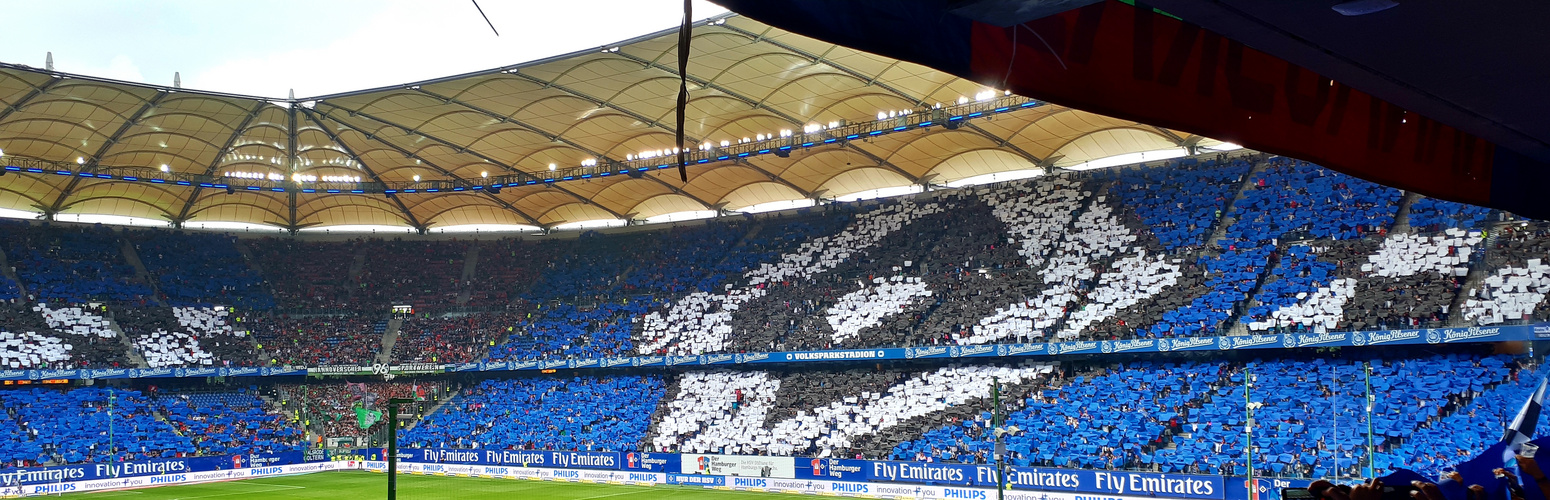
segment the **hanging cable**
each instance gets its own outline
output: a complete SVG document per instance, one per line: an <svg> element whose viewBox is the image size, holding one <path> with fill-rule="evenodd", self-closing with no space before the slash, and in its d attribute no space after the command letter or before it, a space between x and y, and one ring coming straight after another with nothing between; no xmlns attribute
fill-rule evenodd
<svg viewBox="0 0 1550 500"><path fill-rule="evenodd" d="M498 38L499 34L495 27L493 26L493 22L490 21L487 15L483 12L481 7L478 5L477 0L471 0L475 6L478 11Z"/></svg>
<svg viewBox="0 0 1550 500"><path fill-rule="evenodd" d="M692 0L684 0L684 14L678 37L678 71L680 75L680 87L677 99L675 139L678 159L678 168L682 182L687 183L687 149L684 144L685 140L685 115L688 98L687 77L687 69L692 27Z"/></svg>

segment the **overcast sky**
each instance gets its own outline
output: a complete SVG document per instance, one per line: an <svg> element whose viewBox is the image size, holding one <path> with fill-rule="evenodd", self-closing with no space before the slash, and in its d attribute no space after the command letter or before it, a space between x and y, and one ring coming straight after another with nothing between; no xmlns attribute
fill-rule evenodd
<svg viewBox="0 0 1550 500"><path fill-rule="evenodd" d="M0 45L0 61L43 67L46 53L52 51L57 71L169 86L178 71L184 88L283 98L291 88L301 97L390 85L513 64L589 48L676 26L682 17L680 0L645 0L479 1L500 34L497 38L470 0L161 0L128 2L117 0L4 1L5 40ZM701 19L727 11L703 0L695 0L694 17Z"/></svg>

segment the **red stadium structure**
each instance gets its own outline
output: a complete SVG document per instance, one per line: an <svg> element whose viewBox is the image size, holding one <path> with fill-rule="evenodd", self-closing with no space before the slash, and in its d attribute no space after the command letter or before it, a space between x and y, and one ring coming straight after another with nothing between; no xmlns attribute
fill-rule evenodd
<svg viewBox="0 0 1550 500"><path fill-rule="evenodd" d="M861 1L857 2L720 0L721 5L769 24L808 36L917 63L1024 95L1076 108L1239 142L1249 148L1303 158L1373 181L1434 196L1544 217L1550 210L1538 188L1550 181L1550 125L1543 119L1550 102L1534 84L1550 77L1545 51L1550 44L1545 31L1525 23L1550 16L1544 5L1405 5L1367 16L1348 18L1318 2L1160 0L1151 5L1113 0L1047 1Z"/></svg>

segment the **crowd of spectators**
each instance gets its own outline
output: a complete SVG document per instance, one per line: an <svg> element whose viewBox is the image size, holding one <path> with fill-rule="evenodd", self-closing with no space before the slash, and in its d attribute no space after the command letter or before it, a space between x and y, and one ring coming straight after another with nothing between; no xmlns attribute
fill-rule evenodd
<svg viewBox="0 0 1550 500"><path fill-rule="evenodd" d="M359 240L333 243L277 238L235 243L229 236L156 232L127 235L171 307L149 307L150 293L124 258L118 233L98 227L50 227L0 222L0 242L33 299L0 277L0 299L29 305L0 305L0 369L127 366L127 351L105 316L107 309L151 367L370 364L379 354L388 304L432 308L461 302L502 312L422 314L404 321L390 355L394 362L445 363L899 346L1216 335L1236 326L1251 332L1363 330L1543 320L1550 312L1550 225L1534 222L1487 226L1506 215L1420 196L1409 208L1410 232L1391 232L1402 193L1297 160L1217 159L1092 173L1070 172L1030 180L851 205L780 219L716 220L656 231L478 243L475 277L462 279L472 242ZM1405 467L1432 474L1481 452L1545 373L1533 360L1461 349L1447 355L1409 351L1314 358L1291 353L1256 360L1189 357L1119 362L1111 360L767 371L691 371L665 376L490 379L454 394L439 382L323 383L277 387L282 407L268 406L254 387L218 393L170 392L149 399L134 391L89 388L0 390L1 416L0 462L28 466L190 454L293 450L303 443L299 426L327 436L366 436L354 409L379 409L386 398L455 399L404 435L419 446L545 450L641 450L965 462L990 461L989 381L998 378L1011 402L1009 456L1014 465L1242 475L1350 477L1369 464L1381 472ZM264 313L238 324L224 304L264 310L271 290L281 310L350 310L342 315ZM109 393L124 434L109 451L99 434ZM237 245L251 246L263 276L251 272ZM1245 387L1258 427L1248 442ZM1465 288L1467 278L1481 269L1480 285Z"/></svg>
<svg viewBox="0 0 1550 500"><path fill-rule="evenodd" d="M1046 232L1050 225L1068 221L1054 240L1022 242L1029 262L1038 268L1044 288L1026 299L997 310L993 315L980 319L967 337L958 339L959 343L980 344L1012 339L1026 341L1051 337L1063 340L1079 338L1087 325L1113 317L1122 309L1146 300L1177 283L1181 266L1164 260L1160 243L1140 229L1122 222L1107 195L1094 196L1087 186L1068 180L1050 194L1057 196L1055 203L1043 204L1039 198L1017 197L1014 191L1004 189L990 198L1000 211L1006 212L1010 228L1027 227L1041 228L1029 235ZM1066 205L1084 205L1088 207L1073 219L1056 213Z"/></svg>
<svg viewBox="0 0 1550 500"><path fill-rule="evenodd" d="M1006 227L997 215L1006 213L968 197L950 197L952 216L938 215L915 223L923 233L935 239L935 246L929 254L920 256L921 263L912 262L907 276L918 275L926 287L922 292L931 292L931 297L920 307L902 309L899 314L881 319L878 327L863 329L853 346L887 345L901 339L911 345L952 345L971 336L980 319L991 316L1008 304L1023 303L1039 293L1041 281L1027 258L1019 253L1025 246L1006 240ZM908 232L900 237L913 238Z"/></svg>
<svg viewBox="0 0 1550 500"><path fill-rule="evenodd" d="M1358 330L1401 328L1421 328L1445 326L1454 313L1452 309L1472 265L1476 265L1481 259L1480 247L1483 235L1480 231L1450 228L1433 235L1400 233L1390 235L1361 268L1361 274L1340 328Z"/></svg>
<svg viewBox="0 0 1550 500"><path fill-rule="evenodd" d="M1369 233L1382 233L1393 224L1401 191L1363 180L1306 162L1282 157L1270 159L1266 167L1251 177L1252 185L1234 205L1239 215L1227 230L1225 239L1216 243L1224 247L1247 243L1260 243L1279 238L1283 240L1327 239L1342 240L1358 238Z"/></svg>
<svg viewBox="0 0 1550 500"><path fill-rule="evenodd" d="M127 233L169 303L182 307L238 306L250 311L265 307L270 289L283 314L343 313L333 320L260 319L256 329L267 352L262 363L364 363L373 358L381 323L348 325L402 303L441 315L459 305L511 314L505 333L411 320L393 359L473 360L489 349L492 360L682 354L1219 335L1235 327L1250 331L1315 331L1501 323L1543 317L1550 274L1536 224L1504 228L1492 249L1483 248L1491 211L1417 196L1408 211L1413 231L1390 234L1403 193L1300 161L1277 157L1218 157L1088 172L1073 172L895 199L830 205L783 217L722 218L656 230L474 243L455 240L354 240L336 243L276 237L236 242L226 235L161 231ZM108 228L6 223L6 248L25 283L55 286L68 268L70 289L121 292L137 284L121 253L122 239ZM114 301L140 350L154 353L160 366L248 363L215 355L197 333L133 324L167 322L168 311L129 310L146 299L122 295ZM1491 275L1465 290L1466 278L1479 265ZM240 248L251 248L264 280L248 267ZM102 293L70 293L63 303L85 303ZM48 342L14 331L0 342ZM463 279L468 255L478 253L472 279ZM37 363L55 363L66 341Z"/></svg>
<svg viewBox="0 0 1550 500"><path fill-rule="evenodd" d="M1253 173L1231 211L1232 222L1224 231L1224 238L1209 243L1220 253L1200 255L1195 264L1206 272L1205 292L1187 305L1163 314L1161 321L1153 325L1134 325L1146 336L1185 336L1218 334L1225 331L1224 326L1256 289L1282 242L1309 240L1347 240L1373 235L1381 238L1391 225L1401 195L1399 191L1336 172L1309 163L1276 156ZM1260 310L1258 314L1262 316L1275 312Z"/></svg>
<svg viewBox="0 0 1550 500"><path fill-rule="evenodd" d="M631 318L644 314L647 309L646 301L638 299L624 299L617 301L604 302L595 306L579 307L566 303L541 305L516 324L503 343L490 349L488 359L492 361L615 357L633 355L634 345L631 340Z"/></svg>
<svg viewBox="0 0 1550 500"><path fill-rule="evenodd" d="M1229 161L1224 158L1199 160L1192 157L1154 166L1122 167L1096 172L1093 176L1098 179L1115 179L1110 191L1121 199L1124 206L1130 207L1169 252L1194 248L1207 243L1205 239L1219 226L1224 211L1228 209L1238 189L1258 158L1239 158Z"/></svg>
<svg viewBox="0 0 1550 500"><path fill-rule="evenodd" d="M139 258L157 282L157 289L169 305L177 307L198 307L233 306L245 309L266 310L275 307L275 302L265 287L263 276L249 265L235 247L235 236L215 233L200 233L160 230L130 232L127 236L134 245Z"/></svg>
<svg viewBox="0 0 1550 500"><path fill-rule="evenodd" d="M1217 379L1217 373L1192 364L1142 362L1096 369L1066 381L1061 372L1045 386L1033 388L1019 402L1022 409L1009 413L1006 423L1022 430L1005 439L1012 465L1108 469L1139 468L1143 457L1165 447L1166 432L1177 426L1178 414ZM925 432L919 439L901 442L888 455L896 460L986 463L992 460L992 421L987 411Z"/></svg>
<svg viewBox="0 0 1550 500"><path fill-rule="evenodd" d="M784 254L775 262L767 262L745 273L741 284L729 284L716 293L696 292L687 295L642 318L637 349L639 353L695 354L725 350L737 337L731 334L738 328L732 323L733 313L747 305L753 308L774 289L793 284L810 283L820 279L837 281L841 278L827 272L845 263L854 255L858 258L889 235L904 228L916 219L944 211L938 202L919 203L902 201L887 203L877 209L856 217L842 232L816 238L803 244L793 252ZM906 266L902 259L878 252L868 262L881 266ZM770 323L769 327L780 328L779 320L763 320L773 314L767 310L753 313L755 323L762 320ZM927 240L905 245L914 251L929 250ZM761 302L792 307L790 302L771 297ZM788 331L795 324L795 319L786 319ZM764 341L754 341L752 345L765 345Z"/></svg>
<svg viewBox="0 0 1550 500"><path fill-rule="evenodd" d="M1290 245L1276 255L1278 259L1262 280L1258 291L1253 298L1255 304L1242 315L1239 321L1248 324L1251 331L1290 330L1335 331L1343 316L1344 306L1355 295L1356 277L1365 255L1372 255L1377 246L1371 239L1352 240Z"/></svg>
<svg viewBox="0 0 1550 500"><path fill-rule="evenodd" d="M236 331L230 322L230 312L223 308L174 307L170 308L127 308L114 311L114 319L132 342L150 368L179 367L232 367L253 366L257 363L254 344L245 331Z"/></svg>
<svg viewBox="0 0 1550 500"><path fill-rule="evenodd" d="M715 292L762 263L777 259L787 250L791 249L817 235L832 232L843 226L846 218L842 213L831 216L814 216L810 214L798 214L791 217L766 221L742 220L735 221L711 220L702 224L682 225L644 235L637 244L643 249L621 284L619 292L628 295L648 294L668 298L694 292Z"/></svg>
<svg viewBox="0 0 1550 500"><path fill-rule="evenodd" d="M737 334L728 342L732 350L796 350L887 345L926 345L956 342L966 326L997 305L1023 297L1033 286L1016 246L1005 241L1000 224L988 206L960 193L901 209L890 223L908 221L908 230L889 229L874 240L863 238L842 239L847 233L843 231L831 243L856 245L854 253L837 246L835 256L850 253L824 272L762 285L765 297L741 304L729 323ZM872 231L863 224L845 231ZM870 217L858 217L853 220L870 223Z"/></svg>
<svg viewBox="0 0 1550 500"><path fill-rule="evenodd" d="M157 391L152 405L182 435L188 437L199 455L213 455L263 453L277 453L303 450L307 444L304 432L293 424L294 418L287 416L276 406L263 400L256 385L232 390L211 392L186 390L176 391Z"/></svg>
<svg viewBox="0 0 1550 500"><path fill-rule="evenodd" d="M358 240L342 242L301 240L293 238L266 238L247 241L262 269L278 306L289 310L356 310L358 305L351 301L350 271L366 241Z"/></svg>
<svg viewBox="0 0 1550 500"><path fill-rule="evenodd" d="M514 335L515 327L522 323L514 313L474 313L476 314L435 317L423 315L406 319L400 327L392 351L392 361L404 363L464 363L478 359L498 340Z"/></svg>
<svg viewBox="0 0 1550 500"><path fill-rule="evenodd" d="M1500 213L1485 207L1421 196L1411 204L1409 212L1409 224L1411 228L1425 232L1438 232L1450 228L1473 229L1481 228L1498 218Z"/></svg>
<svg viewBox="0 0 1550 500"><path fill-rule="evenodd" d="M115 332L108 328L105 319L89 314L80 308L48 309L45 303L31 306L0 304L0 368L21 369L121 368L129 366L125 348Z"/></svg>
<svg viewBox="0 0 1550 500"><path fill-rule="evenodd" d="M1370 463L1380 476L1398 468L1409 468L1434 477L1443 469L1473 457L1495 442L1544 374L1531 359L1475 354L1409 354L1365 359L1336 359L1297 357L1242 362L1224 361L1144 362L1095 366L1083 375L1057 381L1017 402L1005 422L1020 429L1006 438L1009 460L1014 465L1143 470L1177 473L1246 475L1246 383L1253 380L1247 396L1255 404L1252 449L1257 477L1358 477ZM986 463L991 447L989 412L925 432L919 439L898 443L889 456L897 460Z"/></svg>
<svg viewBox="0 0 1550 500"><path fill-rule="evenodd" d="M425 402L425 405L404 405L400 411L416 412L450 396L448 385L440 381L418 381L368 382L340 382L297 384L283 384L275 386L281 408L304 427L319 436L330 437L367 437L386 423L375 422L363 427L355 409L385 413L384 407L390 399L411 399Z"/></svg>
<svg viewBox="0 0 1550 500"><path fill-rule="evenodd" d="M564 377L488 380L464 389L456 400L444 406L440 412L428 416L401 437L404 442L421 447L442 448L580 451L636 451L647 432L649 419L665 392L665 383L659 376L620 376L616 377Z"/></svg>
<svg viewBox="0 0 1550 500"><path fill-rule="evenodd" d="M179 434L169 423L156 418L151 400L138 391L108 388L83 387L66 389L36 387L0 391L0 404L4 409L0 424L0 464L18 467L86 463L106 463L167 457L191 456L197 453L191 439Z"/></svg>
<svg viewBox="0 0 1550 500"><path fill-rule="evenodd" d="M1480 453L1498 442L1503 429L1513 421L1524 402L1529 400L1541 381L1550 374L1541 360L1527 359L1507 360L1499 364L1488 358L1477 361L1475 370L1491 370L1487 377L1470 380L1470 386L1466 391L1460 382L1452 382L1445 392L1463 393L1444 399L1426 399L1417 394L1413 399L1402 401L1405 406L1415 406L1418 413L1427 413L1425 422L1412 433L1389 436L1388 444L1374 451L1374 461L1380 470L1407 468L1431 477L1440 477L1445 470ZM1416 377L1429 378L1452 373L1430 371L1432 366L1422 365L1408 374ZM1544 430L1550 423L1550 415L1541 412L1535 428ZM1505 379L1500 378L1503 370L1507 371ZM1435 397L1435 393L1427 393L1426 397Z"/></svg>
<svg viewBox="0 0 1550 500"><path fill-rule="evenodd" d="M7 276L0 274L0 303L14 304L19 302L23 297L22 291L18 284Z"/></svg>
<svg viewBox="0 0 1550 500"><path fill-rule="evenodd" d="M154 295L150 286L138 280L134 269L123 256L121 240L113 230L100 226L71 226L31 225L24 222L0 221L0 242L10 264L35 300L80 303L107 301L129 305L147 305Z"/></svg>
<svg viewBox="0 0 1550 500"><path fill-rule="evenodd" d="M504 238L491 241L479 241L477 253L477 273L469 280L470 294L466 305L476 307L495 307L511 305L537 281L541 269L547 268L547 261L551 256L542 251L538 245L527 242L520 238Z"/></svg>
<svg viewBox="0 0 1550 500"><path fill-rule="evenodd" d="M1254 377L1249 398L1261 405L1253 412L1256 424L1253 443L1256 475L1302 477L1359 476L1370 452L1385 457L1372 463L1381 474L1411 457L1395 461L1396 453L1441 453L1453 457L1445 463L1451 465L1482 452L1483 433L1499 439L1509 417L1491 429L1459 426L1450 418L1464 402L1473 400L1489 389L1518 377L1518 361L1501 356L1456 355L1415 355L1363 360L1303 358L1257 360L1231 369L1236 372L1213 391L1214 396L1188 415L1189 438L1175 441L1176 449L1159 452L1153 460L1163 470L1242 474L1247 472L1243 460L1217 459L1224 451L1244 449L1245 400L1242 396L1244 377ZM1417 439L1430 429L1446 428L1448 439ZM1524 399L1518 399L1510 410L1496 409L1514 414ZM1368 413L1368 382L1373 399Z"/></svg>
<svg viewBox="0 0 1550 500"><path fill-rule="evenodd" d="M1452 303L1477 257L1480 232L1458 227L1479 222L1474 216L1424 228L1421 233L1389 234L1402 192L1299 161L1271 157L1254 170L1250 158L1233 160L1183 161L1161 167L1126 169L1087 176L1072 174L967 190L973 199L936 196L940 206L887 201L864 213L832 237L818 237L718 290L695 291L669 301L640 320L635 342L640 353L681 354L899 345L968 344L1043 339L1113 339L1223 334L1235 317L1251 330L1327 330L1357 328L1432 327L1449 324ZM954 263L954 238L972 238L979 230L1003 237L975 246L972 255ZM1512 294L1540 275L1525 259ZM1431 201L1412 214L1460 212ZM1013 249L1022 262L1009 262L997 255L998 245ZM906 242L888 236L894 225L910 227ZM920 285L895 298L878 292L902 292L894 280ZM1537 295L1513 302L1518 310L1540 303ZM1223 238L1205 243L1204 237L1219 228ZM993 219L981 216L974 205L988 206Z"/></svg>
<svg viewBox="0 0 1550 500"><path fill-rule="evenodd" d="M438 381L330 382L207 390L156 389L42 388L0 391L0 428L15 428L0 438L0 462L13 466L296 450L306 445L301 428L326 437L366 437L384 423L363 427L356 409L380 411L389 397L423 400L411 413L449 401L401 434L409 446L479 449L684 452L988 463L992 453L991 379L998 379L1006 410L1008 460L1011 465L1238 475L1248 474L1245 449L1252 450L1254 475L1266 477L1356 477L1370 466L1380 474L1406 467L1430 476L1476 455L1495 442L1547 371L1533 358L1488 353L1487 349L1462 349L1446 355L1414 350L1367 351L1332 356L1288 353L1250 360L1176 358L1119 362L1101 359L1007 365L994 360L937 367L797 368L784 371L699 370L667 376L585 376L490 379L457 391ZM109 450L101 428L113 418L116 449ZM1252 442L1245 435L1251 401L1255 426Z"/></svg>
<svg viewBox="0 0 1550 500"><path fill-rule="evenodd" d="M649 293L674 296L696 291L707 292L718 288L728 277L743 270L744 262L723 263L723 258L730 256L729 250L748 232L748 225L722 222L713 220L703 225L681 226L655 232L641 239L650 246L633 264L620 287L623 294Z"/></svg>
<svg viewBox="0 0 1550 500"><path fill-rule="evenodd" d="M606 300L621 286L621 279L626 270L643 260L642 256L652 247L650 235L630 234L609 237L589 230L573 240L548 239L535 243L536 251L549 256L546 265L531 288L524 293L524 298L533 302L556 300L583 302Z"/></svg>
<svg viewBox="0 0 1550 500"><path fill-rule="evenodd" d="M1497 235L1493 246L1487 249L1485 267L1486 275L1478 287L1470 289L1462 310L1465 319L1474 324L1490 325L1508 322L1550 318L1550 301L1545 300L1550 291L1550 224L1542 222L1524 222L1503 227Z"/></svg>
<svg viewBox="0 0 1550 500"><path fill-rule="evenodd" d="M1014 465L1246 475L1244 427L1249 419L1245 395L1254 403L1254 474L1269 477L1354 477L1370 464L1381 474L1402 467L1431 474L1476 455L1497 440L1544 374L1533 359L1472 351L1439 355L1415 351L1336 358L1295 355L1246 361L1185 359L1121 362L1102 361L1004 366L985 364L926 369L804 369L786 373L718 370L685 372L673 380L641 446L646 451L780 455L980 463L991 461L990 377L998 377L1010 402L1005 424L1019 428L1007 437L1008 460ZM584 402L533 395L568 387L616 386L606 379L585 378L488 382L443 414L420 437L424 444L482 448L585 449L589 436L551 448L531 436L554 436L565 426L508 424L513 420L578 416L577 422L594 422L599 414L642 417L649 411L593 410ZM530 417L521 408L544 407L544 417ZM510 434L505 429L524 429L538 434ZM509 410L493 401L515 401ZM611 443L595 449L625 450Z"/></svg>
<svg viewBox="0 0 1550 500"><path fill-rule="evenodd" d="M353 302L362 307L373 307L384 310L393 305L410 305L420 308L428 306L453 304L465 287L463 279L464 262L468 251L468 243L456 240L444 241L415 241L370 239L361 246L365 258L364 265L354 284Z"/></svg>
<svg viewBox="0 0 1550 500"><path fill-rule="evenodd" d="M1135 194L1148 177L1167 174L1166 167L1143 171L1114 184L1118 199L1094 193L1093 181L1074 175L969 190L970 197L955 194L932 204L884 203L832 238L819 238L747 275L749 286L733 286L721 293L691 293L643 319L641 352L674 353L830 348L839 346L837 339L854 340L850 346L960 344L1037 339L1053 333L1062 338L1118 337L1147 325L1129 325L1123 317L1159 318L1167 312L1150 299L1177 301L1179 296L1163 293L1182 284L1197 285L1203 277L1198 265L1165 255L1165 247L1190 247L1215 223L1225 205L1250 168L1246 161L1217 166L1214 160L1204 167L1188 167L1195 181L1160 197L1186 217L1166 217L1158 202L1142 204L1151 220L1115 204L1123 199L1143 199ZM879 277L925 285L909 292L910 299L843 306L840 302L875 295ZM1237 284L1248 290L1259 275L1247 264ZM1150 227L1184 228L1171 234L1165 246ZM1182 329L1201 328L1209 321L1180 318ZM1242 299L1220 301L1225 312ZM1170 324L1152 335L1176 333ZM892 233L892 228L906 225L911 231ZM1202 206L1195 196L1209 198Z"/></svg>
<svg viewBox="0 0 1550 500"><path fill-rule="evenodd" d="M380 350L382 337L386 322L385 314L377 317L360 315L316 316L298 316L276 315L252 318L246 324L256 343L260 364L277 366L371 365Z"/></svg>
<svg viewBox="0 0 1550 500"><path fill-rule="evenodd" d="M990 399L993 378L1005 384L1022 384L1049 375L1056 368L1052 364L1026 362L1015 366L977 365L951 366L907 374L851 377L851 372L820 372L797 373L784 377L765 371L701 371L684 373L676 383L677 391L667 403L648 443L651 449L691 453L758 454L824 457L863 457L872 443L897 443L903 436L918 435L920 426L940 423L940 419L965 405ZM786 418L769 418L788 379L818 379L837 388L826 393L836 399L821 401ZM879 379L888 385L877 391L854 390L865 385L878 386ZM796 388L813 387L810 380ZM822 396L825 392L807 395Z"/></svg>

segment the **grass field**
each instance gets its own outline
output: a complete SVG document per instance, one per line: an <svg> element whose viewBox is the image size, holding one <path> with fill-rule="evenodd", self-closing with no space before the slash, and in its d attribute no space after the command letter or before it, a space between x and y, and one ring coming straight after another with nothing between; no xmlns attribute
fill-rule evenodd
<svg viewBox="0 0 1550 500"><path fill-rule="evenodd" d="M456 499L587 500L607 498L621 500L652 500L663 499L704 500L745 497L749 500L790 497L785 494L715 490L685 486L632 486L503 479L400 475L398 479L398 500ZM386 475L376 473L351 471L318 473L314 474L118 491L67 494L63 497L93 500L191 500L207 498L297 500L378 500L386 498Z"/></svg>

